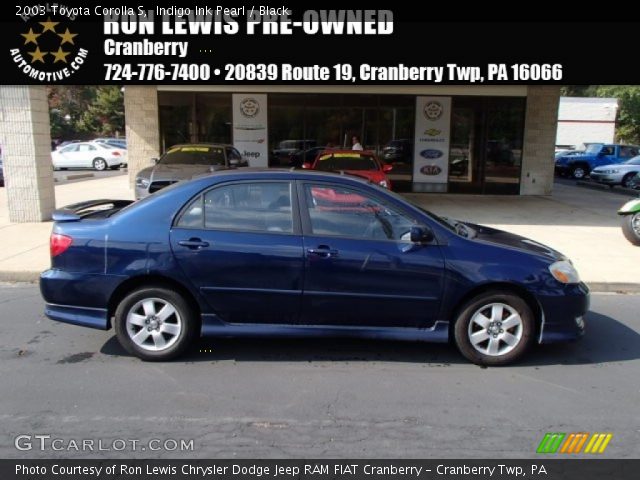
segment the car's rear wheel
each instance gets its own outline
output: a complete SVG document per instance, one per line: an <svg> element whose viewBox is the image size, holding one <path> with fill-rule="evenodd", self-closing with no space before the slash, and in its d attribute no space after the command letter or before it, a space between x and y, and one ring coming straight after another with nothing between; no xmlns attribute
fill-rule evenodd
<svg viewBox="0 0 640 480"><path fill-rule="evenodd" d="M533 313L528 305L521 297L509 292L494 291L481 294L475 297L465 304L455 321L454 330L454 336L456 344L460 351L468 360L479 365L489 365L493 366L504 365L514 362L522 357L533 341L535 330L535 321Z"/></svg>
<svg viewBox="0 0 640 480"><path fill-rule="evenodd" d="M575 179L580 180L585 178L589 173L588 168L582 165L577 165L571 168L571 176Z"/></svg>
<svg viewBox="0 0 640 480"><path fill-rule="evenodd" d="M634 178L636 174L634 173L627 173L623 178L621 182L621 185L626 188L633 188L634 186Z"/></svg>
<svg viewBox="0 0 640 480"><path fill-rule="evenodd" d="M97 158L93 160L93 168L98 171L104 171L108 166L106 162L103 158Z"/></svg>
<svg viewBox="0 0 640 480"><path fill-rule="evenodd" d="M174 291L158 287L147 287L132 292L121 301L115 312L115 331L120 344L130 353L144 360L151 361L163 361L172 359L182 354L191 343L197 334L197 319L193 310L181 295Z"/></svg>

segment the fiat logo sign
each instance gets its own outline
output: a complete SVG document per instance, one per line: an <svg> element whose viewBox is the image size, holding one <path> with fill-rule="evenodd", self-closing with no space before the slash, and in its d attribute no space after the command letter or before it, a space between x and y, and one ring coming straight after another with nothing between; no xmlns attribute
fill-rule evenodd
<svg viewBox="0 0 640 480"><path fill-rule="evenodd" d="M437 159L442 157L444 153L443 151L436 149L425 149L420 152L420 154L423 158L428 159Z"/></svg>
<svg viewBox="0 0 640 480"><path fill-rule="evenodd" d="M435 165L424 165L420 170L420 172L424 175L430 176L434 176L439 175L442 171L442 170L439 166Z"/></svg>

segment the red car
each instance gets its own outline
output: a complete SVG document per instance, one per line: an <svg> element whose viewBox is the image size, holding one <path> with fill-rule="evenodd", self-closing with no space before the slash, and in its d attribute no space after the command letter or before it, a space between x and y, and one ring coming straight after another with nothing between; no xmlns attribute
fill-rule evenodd
<svg viewBox="0 0 640 480"><path fill-rule="evenodd" d="M327 150L318 154L318 155L313 163L304 163L302 168L324 171L337 172L341 171L345 173L359 176L367 179L374 183L386 188L391 189L391 183L386 174L392 170L392 166L383 164L379 161L374 152L370 151L344 150Z"/></svg>

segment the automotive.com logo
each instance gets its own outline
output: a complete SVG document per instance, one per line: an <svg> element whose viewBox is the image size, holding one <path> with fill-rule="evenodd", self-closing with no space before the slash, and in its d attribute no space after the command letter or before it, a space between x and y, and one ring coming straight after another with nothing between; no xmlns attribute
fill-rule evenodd
<svg viewBox="0 0 640 480"><path fill-rule="evenodd" d="M581 453L590 454L603 454L614 435L611 433L588 433L582 432L580 433L546 433L544 437L537 448L536 453L545 454L553 454L557 453L566 454L577 454Z"/></svg>
<svg viewBox="0 0 640 480"><path fill-rule="evenodd" d="M53 15L39 10L42 6L33 8L35 15L23 17L25 24L19 37L12 40L15 48L10 48L10 54L17 67L27 76L35 80L48 83L62 80L69 77L83 65L89 52L78 45L78 37L80 36L74 28L73 21L75 17L64 15L69 11L57 4Z"/></svg>

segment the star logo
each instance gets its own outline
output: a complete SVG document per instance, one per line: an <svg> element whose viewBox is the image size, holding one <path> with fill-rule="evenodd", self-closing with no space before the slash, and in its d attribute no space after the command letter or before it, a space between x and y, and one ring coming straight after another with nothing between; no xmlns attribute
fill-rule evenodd
<svg viewBox="0 0 640 480"><path fill-rule="evenodd" d="M66 55L67 56L72 52L64 52L61 47L60 47L57 52L50 52L49 51L50 55L54 56L54 64L60 61L66 63L67 63Z"/></svg>
<svg viewBox="0 0 640 480"><path fill-rule="evenodd" d="M56 34L55 30L55 26L59 24L59 22L53 22L50 17L48 17L46 22L37 22L44 27L43 28L43 33L50 31Z"/></svg>
<svg viewBox="0 0 640 480"><path fill-rule="evenodd" d="M19 40L9 50L14 62L21 71L30 78L42 82L54 83L68 77L80 69L84 64L89 52L78 44L78 37L83 38L80 26L72 23L76 18L63 14L42 16L34 16L27 19L27 24L22 30L17 32Z"/></svg>
<svg viewBox="0 0 640 480"><path fill-rule="evenodd" d="M24 34L20 34L25 38L24 46L30 43L34 43L37 47L37 41L38 37L42 34L37 34L32 30L34 29L30 28L28 33Z"/></svg>
<svg viewBox="0 0 640 480"><path fill-rule="evenodd" d="M48 54L47 52L41 52L39 47L36 47L35 51L31 52L27 52L32 58L31 63L38 62L45 63L44 60L44 56Z"/></svg>
<svg viewBox="0 0 640 480"><path fill-rule="evenodd" d="M61 46L67 43L74 45L74 43L73 38L79 34L73 34L69 31L68 27L65 32L66 33L60 34L56 34L62 39L61 44Z"/></svg>

